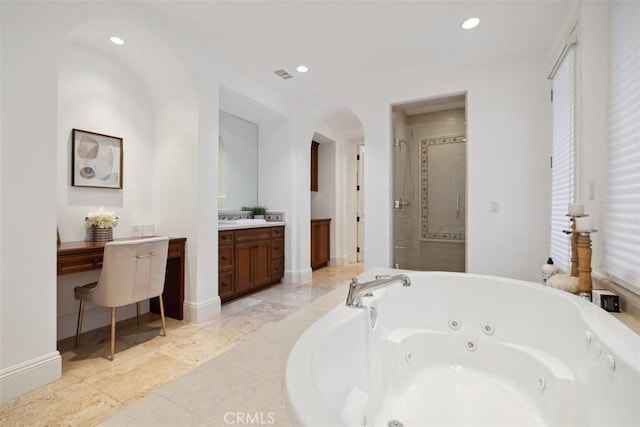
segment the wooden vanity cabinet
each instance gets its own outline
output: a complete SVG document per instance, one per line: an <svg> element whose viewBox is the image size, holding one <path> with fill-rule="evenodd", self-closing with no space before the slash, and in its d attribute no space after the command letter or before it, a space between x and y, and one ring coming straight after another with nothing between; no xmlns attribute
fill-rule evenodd
<svg viewBox="0 0 640 427"><path fill-rule="evenodd" d="M284 227L272 227L271 232L271 280L274 282L278 282L284 277L284 251L285 247L284 240Z"/></svg>
<svg viewBox="0 0 640 427"><path fill-rule="evenodd" d="M270 283L270 264L271 256L270 233L270 228L257 228L255 229L235 230L235 237L236 288L236 292L241 292L251 290L259 286Z"/></svg>
<svg viewBox="0 0 640 427"><path fill-rule="evenodd" d="M313 271L329 264L330 258L330 223L331 219L311 219L311 267Z"/></svg>
<svg viewBox="0 0 640 427"><path fill-rule="evenodd" d="M223 231L219 231L219 294L223 303L246 294L279 282L284 275L284 226L277 227L265 227ZM233 260L228 264L223 263L223 258L227 261L229 255Z"/></svg>

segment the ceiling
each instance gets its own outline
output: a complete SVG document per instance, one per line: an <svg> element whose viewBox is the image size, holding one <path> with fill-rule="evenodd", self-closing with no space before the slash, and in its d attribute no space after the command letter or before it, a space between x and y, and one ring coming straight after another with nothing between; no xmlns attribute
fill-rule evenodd
<svg viewBox="0 0 640 427"><path fill-rule="evenodd" d="M144 7L150 15L169 23L181 33L201 42L204 49L215 58L246 71L282 93L296 97L308 95L331 88L341 88L397 74L403 70L460 65L531 50L552 50L562 34L565 24L577 2L560 0L458 1L454 0L434 1L299 1L263 1L144 2ZM464 31L460 27L461 22L472 15L482 20L476 29ZM285 81L273 73L281 68L295 77ZM311 67L307 74L296 73L295 66L301 63Z"/></svg>

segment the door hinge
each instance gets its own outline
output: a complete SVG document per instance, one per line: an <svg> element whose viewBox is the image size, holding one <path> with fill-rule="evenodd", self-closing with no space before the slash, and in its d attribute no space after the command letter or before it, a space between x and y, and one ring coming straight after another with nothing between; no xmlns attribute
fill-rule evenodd
<svg viewBox="0 0 640 427"><path fill-rule="evenodd" d="M553 89L551 89L550 94L550 99L552 103L553 101Z"/></svg>
<svg viewBox="0 0 640 427"><path fill-rule="evenodd" d="M550 167L552 170L553 166L553 158L554 157L550 156Z"/></svg>
<svg viewBox="0 0 640 427"><path fill-rule="evenodd" d="M360 216L357 216L357 222L360 222Z"/></svg>
<svg viewBox="0 0 640 427"><path fill-rule="evenodd" d="M358 162L360 160L360 156L358 153L357 158Z"/></svg>
<svg viewBox="0 0 640 427"><path fill-rule="evenodd" d="M360 247L357 247L357 253L360 253Z"/></svg>
<svg viewBox="0 0 640 427"><path fill-rule="evenodd" d="M357 185L357 191L360 191L360 185Z"/></svg>

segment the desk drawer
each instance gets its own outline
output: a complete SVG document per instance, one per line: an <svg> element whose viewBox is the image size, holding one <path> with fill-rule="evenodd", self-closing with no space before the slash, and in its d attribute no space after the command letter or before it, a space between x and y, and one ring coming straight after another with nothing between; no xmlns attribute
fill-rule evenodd
<svg viewBox="0 0 640 427"><path fill-rule="evenodd" d="M61 275L94 270L102 268L103 258L103 253L97 254L88 254L69 256L62 256L57 258L57 275Z"/></svg>

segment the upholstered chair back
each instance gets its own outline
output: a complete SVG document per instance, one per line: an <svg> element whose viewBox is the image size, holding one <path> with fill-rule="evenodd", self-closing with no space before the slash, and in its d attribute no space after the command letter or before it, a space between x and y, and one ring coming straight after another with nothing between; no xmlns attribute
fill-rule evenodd
<svg viewBox="0 0 640 427"><path fill-rule="evenodd" d="M108 242L105 246L103 260L103 265L96 288L82 299L95 304L108 307L118 307L161 295L163 291L164 285L169 237L156 237L145 239Z"/></svg>

